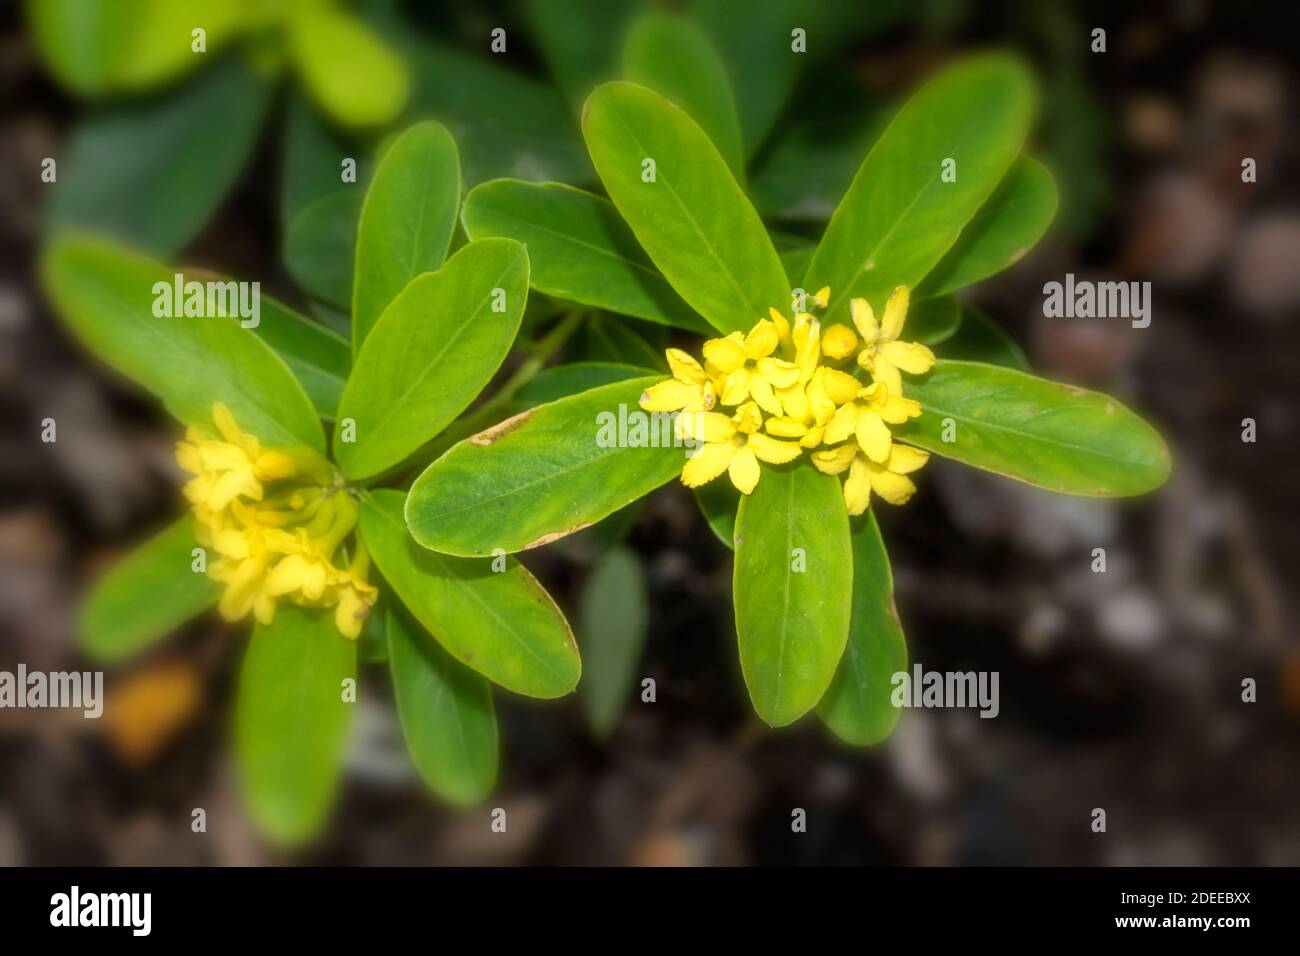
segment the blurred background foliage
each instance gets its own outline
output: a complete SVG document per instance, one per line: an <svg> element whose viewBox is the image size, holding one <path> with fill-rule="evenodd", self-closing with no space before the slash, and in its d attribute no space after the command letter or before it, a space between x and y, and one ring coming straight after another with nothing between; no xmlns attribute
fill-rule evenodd
<svg viewBox="0 0 1300 956"><path fill-rule="evenodd" d="M1000 671L1003 716L984 722L972 712L908 711L885 748L851 753L812 726L766 735L753 722L736 669L729 610L730 560L680 488L669 487L532 562L575 624L590 671L606 678L545 709L500 702L506 752L496 804L510 812L508 835L490 834L486 807L456 811L430 804L404 754L389 702L362 700L349 758L350 780L330 834L306 859L333 862L940 863L1300 863L1299 652L1287 582L1299 571L1292 502L1299 290L1294 96L1297 11L1284 5L1176 0L1154 3L784 0L652 2L637 0L358 0L354 3L205 2L208 51L201 59L150 38L190 30L192 3L38 0L0 12L0 81L6 94L0 155L0 338L0 669L81 667L71 622L85 582L173 512L176 482L166 421L133 391L87 362L45 315L30 274L35 248L51 228L94 225L153 253L249 278L336 328L345 326L361 190L340 183L340 160L355 157L361 185L393 132L420 118L439 118L458 139L466 188L499 175L596 187L576 118L592 84L622 74L626 28L652 6L684 12L719 57L736 95L740 170L757 207L794 254L816 236L900 97L956 53L990 45L1016 48L1036 66L1044 95L1034 148L1056 175L1062 203L1049 237L1015 268L965 292L965 336L992 313L1044 375L1103 389L1154 412L1174 444L1176 479L1155 498L1132 504L1062 499L938 464L905 514L882 516L913 659L930 669ZM241 818L225 756L235 649L230 631L204 620L158 654L109 671L114 718L96 724L49 711L0 714L0 863L249 863L273 859ZM1064 274L1155 283L1153 327L1041 317L1041 285ZM563 357L658 366L668 329L592 310ZM559 306L534 294L524 327L547 323ZM35 444L35 422L58 419L59 442ZM58 157L58 188L38 182L42 158ZM807 56L789 55L790 25L807 30ZM1105 838L1087 829L1094 806L1111 814ZM808 834L790 834L791 807L809 810ZM1259 704L1240 703L1242 678L1259 680ZM208 834L189 833L193 807L208 809ZM1259 443L1240 442L1241 419L1258 419ZM1095 546L1108 548L1107 574L1088 571ZM1258 161L1259 183L1240 183L1244 156ZM1107 53L1090 53L1091 29L1107 29ZM506 52L489 51L496 27L506 29ZM645 677L657 684L654 704L640 700Z"/></svg>

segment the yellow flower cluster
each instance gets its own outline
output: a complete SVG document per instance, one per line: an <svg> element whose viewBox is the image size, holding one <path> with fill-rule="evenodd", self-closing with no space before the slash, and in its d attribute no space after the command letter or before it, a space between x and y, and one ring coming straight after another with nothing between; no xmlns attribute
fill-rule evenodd
<svg viewBox="0 0 1300 956"><path fill-rule="evenodd" d="M751 494L760 479L760 462L783 465L809 450L812 463L825 474L847 474L843 490L850 515L866 511L873 491L892 504L903 504L916 490L908 475L924 465L929 453L894 442L889 428L921 414L920 404L904 397L901 373L920 374L930 370L935 356L925 345L900 341L908 309L909 289L900 285L889 298L879 324L868 301L854 298L849 305L855 330L839 323L822 330L819 320L807 312L796 312L793 323L774 308L746 334L737 333L704 342L702 363L679 349L666 350L672 378L650 387L639 403L648 412L678 412L677 435L700 444L683 469L682 481L695 488L727 472L736 489ZM817 308L827 308L831 291L826 287L811 297ZM854 364L872 380L867 384L853 373Z"/></svg>
<svg viewBox="0 0 1300 956"><path fill-rule="evenodd" d="M241 431L229 409L221 402L213 406L213 420L221 437L214 438L191 426L175 452L180 467L194 476L182 489L195 514L199 542L219 555L209 568L209 575L226 586L217 608L226 620L240 620L251 613L263 625L273 622L279 598L305 606L334 608L336 628L346 637L356 639L378 592L368 581L369 557L359 539L345 568L335 565L334 558L357 523L357 505L351 495L336 483L334 470L318 456L308 451L263 448L257 438Z"/></svg>

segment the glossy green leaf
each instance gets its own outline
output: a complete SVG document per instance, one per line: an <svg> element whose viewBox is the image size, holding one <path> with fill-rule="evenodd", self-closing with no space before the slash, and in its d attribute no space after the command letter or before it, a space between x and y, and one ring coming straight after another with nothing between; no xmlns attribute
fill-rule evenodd
<svg viewBox="0 0 1300 956"><path fill-rule="evenodd" d="M115 0L109 5L100 0L27 0L26 9L32 35L48 68L61 83L79 94L92 95L143 90L169 81L204 64L240 31L248 21L246 0ZM200 26L204 31L205 54L194 52L192 31Z"/></svg>
<svg viewBox="0 0 1300 956"><path fill-rule="evenodd" d="M592 171L567 105L550 85L497 65L502 58L471 54L447 45L422 41L406 46L415 85L411 105L414 113L432 116L447 125L459 144L464 182L469 186L494 178L509 177L538 181L552 180L580 184L592 181Z"/></svg>
<svg viewBox="0 0 1300 956"><path fill-rule="evenodd" d="M961 321L961 306L952 295L939 298L922 300L911 305L906 321L903 338L907 341L913 341L932 346L949 339L957 330Z"/></svg>
<svg viewBox="0 0 1300 956"><path fill-rule="evenodd" d="M1006 173L1025 137L1036 100L1032 80L1019 61L1001 54L984 54L958 62L922 86L897 113L862 164L850 188L836 209L807 274L804 286L814 289L830 285L833 299L828 316L831 321L848 321L850 299L864 296L878 311L896 285L916 286L942 258ZM955 160L955 181L944 182L945 160Z"/></svg>
<svg viewBox="0 0 1300 956"><path fill-rule="evenodd" d="M612 316L600 314L590 316L575 339L575 346L569 354L582 359L622 364L654 369L666 369L666 360L663 350L656 348L642 333L644 326L636 327L634 323Z"/></svg>
<svg viewBox="0 0 1300 956"><path fill-rule="evenodd" d="M351 351L347 340L327 327L270 298L262 296L260 321L255 331L286 363L307 394L320 417L328 421L333 421L351 367Z"/></svg>
<svg viewBox="0 0 1300 956"><path fill-rule="evenodd" d="M839 480L814 469L807 461L781 468L765 466L755 491L742 497L736 521L733 593L742 672L758 717L773 726L786 726L814 707L832 681L849 633L853 573L849 521Z"/></svg>
<svg viewBox="0 0 1300 956"><path fill-rule="evenodd" d="M581 664L571 630L554 601L521 563L504 555L472 559L454 557L421 548L408 534L403 518L403 493L381 489L361 499L360 532L381 574L408 609L451 656L509 690L532 697L555 698L572 691L580 678Z"/></svg>
<svg viewBox="0 0 1300 956"><path fill-rule="evenodd" d="M610 39L622 35L626 24L644 4L646 0L526 0L524 7L533 37L549 70L575 111L579 110L586 97L596 85L615 78L617 47Z"/></svg>
<svg viewBox="0 0 1300 956"><path fill-rule="evenodd" d="M1003 366L1026 372L1031 371L1030 364L1023 351L1011 336L981 311L968 304L963 304L961 323L953 335L944 341L937 351L939 358L971 361Z"/></svg>
<svg viewBox="0 0 1300 956"><path fill-rule="evenodd" d="M893 600L893 584L889 561L872 509L855 521L851 537L853 557L853 587L851 619L848 640L834 679L817 707L818 716L841 739L858 747L877 743L888 737L899 718L901 712L892 704L893 676L908 669L908 654L904 634Z"/></svg>
<svg viewBox="0 0 1300 956"><path fill-rule="evenodd" d="M490 683L477 673L456 661L400 607L393 607L386 614L390 669L399 719L407 749L423 782L436 793L455 804L474 804L489 794L495 782L498 768L498 729Z"/></svg>
<svg viewBox="0 0 1300 956"><path fill-rule="evenodd" d="M208 221L236 181L253 150L269 100L269 84L239 61L228 61L157 100L113 107L76 125L64 157L59 163L57 184L52 184L46 222L47 231L77 228L109 234L156 255L169 256L183 248Z"/></svg>
<svg viewBox="0 0 1300 956"><path fill-rule="evenodd" d="M582 124L592 159L609 195L654 263L688 304L720 331L747 330L772 307L788 307L790 287L767 232L708 136L684 111L654 91L622 81L599 87L587 101Z"/></svg>
<svg viewBox="0 0 1300 956"><path fill-rule="evenodd" d="M922 404L922 416L895 430L898 437L928 450L980 468L1063 493L1099 497L1118 497L1142 494L1162 485L1171 468L1168 450L1159 434L1148 424L1112 398L1080 388L1047 381L1010 369L970 362L939 360L928 374L908 378L906 395ZM951 420L956 440L943 442L944 420Z"/></svg>
<svg viewBox="0 0 1300 956"><path fill-rule="evenodd" d="M787 0L747 0L742 11L730 0L691 0L687 10L714 43L728 68L741 124L746 152L752 154L771 129L793 90L805 57L791 51L792 31L795 27L809 28L808 5Z"/></svg>
<svg viewBox="0 0 1300 956"><path fill-rule="evenodd" d="M1022 157L1013 165L1003 181L961 234L958 240L924 281L917 292L918 296L941 296L1000 272L1015 263L1037 243L1050 225L1058 206L1057 186L1049 170L1032 157Z"/></svg>
<svg viewBox="0 0 1300 956"><path fill-rule="evenodd" d="M260 830L276 842L290 844L306 840L319 829L332 805L356 703L349 702L344 682L356 679L356 644L337 633L331 612L281 605L271 626L256 626L244 656L235 700L235 751L245 805Z"/></svg>
<svg viewBox="0 0 1300 956"><path fill-rule="evenodd" d="M242 428L270 446L302 445L317 451L324 451L323 429L309 398L284 361L251 329L242 328L237 319L214 317L154 317L155 287L174 286L174 271L111 242L95 238L67 236L53 240L46 248L42 264L43 284L63 319L94 354L162 400L167 409L181 421L213 430L211 415L214 402L225 402Z"/></svg>
<svg viewBox="0 0 1300 956"><path fill-rule="evenodd" d="M725 65L701 31L684 17L653 12L632 24L625 41L623 65L623 78L658 92L682 108L704 130L726 162L736 180L743 185L745 178L745 159L739 121Z"/></svg>
<svg viewBox="0 0 1300 956"><path fill-rule="evenodd" d="M78 636L83 649L97 660L112 661L127 657L145 648L214 604L219 596L219 588L206 574L193 571L193 549L197 548L192 519L187 516L139 546L111 567L93 586L79 616Z"/></svg>
<svg viewBox="0 0 1300 956"><path fill-rule="evenodd" d="M734 541L736 518L741 498L740 494L729 481L717 480L697 488L694 493L697 503L709 526L719 540L729 549L734 549Z"/></svg>
<svg viewBox="0 0 1300 956"><path fill-rule="evenodd" d="M612 203L602 197L558 183L539 184L501 179L478 185L467 196L461 216L467 233L473 239L497 236L513 238L527 245L533 266L531 280L534 288L548 295L667 325L704 332L712 329L685 303L653 265Z"/></svg>
<svg viewBox="0 0 1300 956"><path fill-rule="evenodd" d="M386 307L415 275L437 269L447 254L460 201L459 163L455 143L445 128L435 122L424 122L407 129L382 155L364 199L358 224L353 291L353 348L355 354Z"/></svg>
<svg viewBox="0 0 1300 956"><path fill-rule="evenodd" d="M334 457L346 476L355 479L371 477L402 461L445 427L470 404L498 370L517 334L528 291L528 257L522 245L509 239L487 239L471 243L455 254L438 272L415 277L384 311L360 352L339 404L339 419L351 418L355 423L355 442L345 442L342 430L334 432Z"/></svg>
<svg viewBox="0 0 1300 956"><path fill-rule="evenodd" d="M299 286L313 298L343 310L351 309L355 255L362 194L356 187L333 192L311 202L289 223L284 235L283 254L286 268Z"/></svg>
<svg viewBox="0 0 1300 956"><path fill-rule="evenodd" d="M457 555L486 555L498 548L508 553L535 547L587 527L679 475L684 462L684 448L672 447L673 427L669 416L650 416L637 406L644 389L662 379L661 375L610 384L531 409L458 444L427 468L413 484L406 508L407 523L416 540L428 548Z"/></svg>
<svg viewBox="0 0 1300 956"><path fill-rule="evenodd" d="M520 411L604 385L658 374L656 370L623 364L603 362L577 362L550 367L540 372L516 392L512 405Z"/></svg>
<svg viewBox="0 0 1300 956"><path fill-rule="evenodd" d="M597 738L604 739L610 736L623 712L635 683L636 671L644 645L648 623L648 599L644 568L636 553L625 547L614 547L596 560L582 590L579 632L584 658L584 677L578 688L588 723Z"/></svg>
<svg viewBox="0 0 1300 956"><path fill-rule="evenodd" d="M396 117L408 98L410 83L402 58L361 21L345 11L327 5L307 4L292 13L289 19L289 44L292 56L307 90L322 109L339 122L352 126L373 126L389 122Z"/></svg>

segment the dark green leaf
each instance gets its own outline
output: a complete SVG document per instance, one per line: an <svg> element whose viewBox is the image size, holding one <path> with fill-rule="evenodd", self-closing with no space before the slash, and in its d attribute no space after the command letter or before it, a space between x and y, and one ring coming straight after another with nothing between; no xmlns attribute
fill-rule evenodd
<svg viewBox="0 0 1300 956"><path fill-rule="evenodd" d="M1120 497L1142 494L1161 486L1170 472L1170 458L1164 442L1151 426L1113 399L1095 392L1044 380L1010 369L970 362L939 360L929 373L907 380L907 396L921 403L923 415L896 429L896 435L912 444L980 468L1063 493L1099 497ZM945 421L950 421L954 441L944 442Z"/></svg>
<svg viewBox="0 0 1300 956"><path fill-rule="evenodd" d="M595 736L604 740L612 733L625 707L635 681L636 669L644 645L648 620L648 601L644 569L636 553L625 547L615 547L597 559L583 588L579 631L585 664L585 673L578 689L588 722Z"/></svg>
<svg viewBox="0 0 1300 956"><path fill-rule="evenodd" d="M94 585L80 614L78 631L82 648L96 659L110 661L128 657L165 636L181 624L215 604L219 595L219 587L203 573L192 571L193 549L197 548L192 519L187 516L138 547L111 567Z"/></svg>
<svg viewBox="0 0 1300 956"><path fill-rule="evenodd" d="M314 298L342 310L351 309L355 253L362 195L357 187L335 191L310 202L289 224L284 235L283 254L287 270L301 288Z"/></svg>
<svg viewBox="0 0 1300 956"><path fill-rule="evenodd" d="M982 312L969 304L963 304L961 322L954 335L944 341L938 351L940 357L946 359L964 360L1002 366L1026 372L1032 371L1024 353L1011 336Z"/></svg>

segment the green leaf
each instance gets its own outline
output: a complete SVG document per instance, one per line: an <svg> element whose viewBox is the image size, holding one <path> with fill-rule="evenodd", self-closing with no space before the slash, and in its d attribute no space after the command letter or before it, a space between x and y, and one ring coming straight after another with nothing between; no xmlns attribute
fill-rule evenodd
<svg viewBox="0 0 1300 956"><path fill-rule="evenodd" d="M381 489L361 499L360 532L385 580L420 623L453 657L509 690L532 697L555 698L570 692L579 682L581 663L572 632L555 602L521 563L503 556L474 559L452 557L419 547L407 531L403 518L403 493Z"/></svg>
<svg viewBox="0 0 1300 956"><path fill-rule="evenodd" d="M311 203L329 194L342 190L363 192L371 171L364 151L341 136L337 129L328 126L303 94L295 93L290 96L285 118L279 215L282 228L286 228ZM342 162L346 157L357 160L357 183L345 183L342 179Z"/></svg>
<svg viewBox="0 0 1300 956"><path fill-rule="evenodd" d="M91 116L75 127L47 208L46 231L77 228L110 234L152 253L168 257L183 248L208 221L235 182L253 150L269 100L269 84L238 61L229 61L157 100L116 107Z"/></svg>
<svg viewBox="0 0 1300 956"><path fill-rule="evenodd" d="M550 367L541 371L515 393L512 406L520 411L604 385L636 378L659 374L656 370L616 363L600 362L577 362Z"/></svg>
<svg viewBox="0 0 1300 956"><path fill-rule="evenodd" d="M610 39L623 34L625 25L644 4L643 0L527 0L524 7L533 37L549 70L576 112L596 84L615 78L615 58L617 47Z"/></svg>
<svg viewBox="0 0 1300 956"><path fill-rule="evenodd" d="M654 263L687 303L720 331L747 330L772 307L788 306L790 286L768 234L710 139L685 112L655 92L628 82L601 85L587 101L582 125L592 159L609 195ZM643 178L643 161L654 161L654 182L645 182Z"/></svg>
<svg viewBox="0 0 1300 956"><path fill-rule="evenodd" d="M903 337L907 341L913 341L928 345L934 345L949 339L957 330L961 321L961 306L952 295L941 298L927 299L913 303L909 309Z"/></svg>
<svg viewBox="0 0 1300 956"><path fill-rule="evenodd" d="M414 278L388 306L360 351L339 405L338 419L351 418L355 421L355 442L344 442L342 430L334 432L334 457L345 475L354 480L373 476L396 464L431 439L467 407L498 370L517 334L528 291L528 257L522 245L509 239L489 239L472 242L454 255L441 270Z"/></svg>
<svg viewBox="0 0 1300 956"><path fill-rule="evenodd" d="M842 740L856 746L872 745L888 738L901 713L892 703L893 675L907 670L908 658L906 642L893 600L893 586L889 560L873 512L869 510L852 531L853 573L852 608L848 642L833 681L817 707L818 716Z"/></svg>
<svg viewBox="0 0 1300 956"><path fill-rule="evenodd" d="M310 400L283 360L253 330L241 328L238 319L214 317L154 317L155 287L174 286L173 271L104 239L68 235L55 239L46 248L42 264L43 284L60 314L85 345L105 362L161 399L167 410L183 422L214 430L211 415L214 402L225 402L242 428L272 446L302 445L321 453L324 449L323 430Z"/></svg>
<svg viewBox="0 0 1300 956"><path fill-rule="evenodd" d="M1034 158L1022 157L1013 166L997 189L964 230L955 244L923 282L917 293L918 297L941 296L1000 272L1015 263L1039 241L1053 219L1058 206L1057 186L1049 170Z"/></svg>
<svg viewBox="0 0 1300 956"><path fill-rule="evenodd" d="M139 91L159 85L198 67L243 29L248 20L244 0L116 0L110 5L98 0L27 0L26 9L31 32L47 66L61 83L81 95L100 95L113 92ZM194 53L192 29L204 28L206 54Z"/></svg>
<svg viewBox="0 0 1300 956"><path fill-rule="evenodd" d="M689 11L717 47L728 68L735 96L746 152L752 154L773 126L794 88L804 57L791 50L791 31L796 27L811 27L807 4L791 4L789 0L748 0L740 12L730 0L691 0Z"/></svg>
<svg viewBox="0 0 1300 956"><path fill-rule="evenodd" d="M373 126L386 123L395 118L408 98L410 83L402 58L361 21L347 13L322 4L308 4L292 12L288 22L290 50L307 90L325 112L341 123L352 126Z"/></svg>
<svg viewBox="0 0 1300 956"><path fill-rule="evenodd" d="M323 196L311 202L288 224L283 241L283 256L287 270L301 288L315 299L347 311L351 306L353 285L354 261L362 196L358 190L343 189Z"/></svg>
<svg viewBox="0 0 1300 956"><path fill-rule="evenodd" d="M610 384L531 409L462 442L429 466L413 484L406 508L406 520L415 539L429 549L466 556L491 554L497 548L509 553L535 547L585 528L679 475L684 462L684 449L670 446L674 433L668 416L651 417L637 406L642 392L663 377L648 377ZM646 447L654 439L660 447Z"/></svg>
<svg viewBox="0 0 1300 956"><path fill-rule="evenodd" d="M726 67L705 36L685 17L652 12L631 25L625 42L623 71L625 79L656 91L681 107L704 130L726 162L736 180L743 185L745 177L745 160L739 121Z"/></svg>
<svg viewBox="0 0 1300 956"><path fill-rule="evenodd" d="M290 605L280 607L271 626L256 626L244 656L235 700L235 749L242 791L252 819L263 833L278 843L295 844L312 836L322 824L334 799L355 705L345 699L344 680L356 679L356 644L337 633L330 612L309 610Z"/></svg>
<svg viewBox="0 0 1300 956"><path fill-rule="evenodd" d="M741 495L729 481L718 480L696 488L694 493L698 505L707 522L717 538L729 549L734 549L735 526Z"/></svg>
<svg viewBox="0 0 1300 956"><path fill-rule="evenodd" d="M178 626L216 603L221 590L205 574L192 571L192 549L197 548L192 519L187 516L144 543L110 568L94 585L80 614L78 634L82 648L97 660L112 661L130 656L165 636Z"/></svg>
<svg viewBox="0 0 1300 956"><path fill-rule="evenodd" d="M302 386L320 418L333 422L351 365L351 351L347 340L325 326L264 295L261 299L260 321L255 331L284 361Z"/></svg>
<svg viewBox="0 0 1300 956"><path fill-rule="evenodd" d="M644 567L634 551L620 545L604 553L595 563L582 591L579 632L584 655L585 673L579 689L585 715L594 735L600 739L608 738L616 726L631 692L645 640L648 621L648 601Z"/></svg>
<svg viewBox="0 0 1300 956"><path fill-rule="evenodd" d="M944 341L938 350L939 358L971 361L1003 366L1025 372L1031 372L1030 364L1023 351L1010 335L981 311L968 304L963 304L961 323L953 335Z"/></svg>
<svg viewBox="0 0 1300 956"><path fill-rule="evenodd" d="M445 128L435 122L423 122L408 129L395 140L381 158L362 205L358 227L353 290L353 348L355 354L385 308L417 274L437 269L446 255L454 228L460 199L459 163L455 143Z"/></svg>
<svg viewBox="0 0 1300 956"><path fill-rule="evenodd" d="M850 298L864 297L879 311L892 290L900 284L915 287L938 263L1005 174L1025 138L1036 98L1031 78L1019 61L1003 54L988 54L965 59L928 82L901 108L867 156L833 216L803 284L814 289L829 285L833 294L830 321L848 321ZM956 161L955 182L943 181L945 159Z"/></svg>
<svg viewBox="0 0 1300 956"><path fill-rule="evenodd" d="M1161 486L1171 468L1168 450L1159 434L1147 423L1113 399L1095 392L1044 380L1010 369L970 362L938 360L930 373L907 380L907 396L922 404L922 416L895 430L897 436L912 444L980 468L1063 493L1097 497L1137 496ZM943 442L944 422L950 419L955 427L955 441Z"/></svg>
<svg viewBox="0 0 1300 956"><path fill-rule="evenodd" d="M755 491L741 499L735 530L734 603L742 671L757 715L772 727L788 725L815 706L831 682L848 638L853 581L849 522L839 481L804 462L782 468L765 466Z"/></svg>
<svg viewBox="0 0 1300 956"><path fill-rule="evenodd" d="M810 246L787 248L779 253L779 257L788 276L801 276L805 274L815 252L815 247Z"/></svg>
<svg viewBox="0 0 1300 956"><path fill-rule="evenodd" d="M467 186L495 178L511 177L536 181L591 182L592 172L566 103L550 85L501 67L484 57L464 52L447 45L423 41L407 44L407 54L415 85L411 102L413 112L437 118L449 128L460 147L463 177Z"/></svg>
<svg viewBox="0 0 1300 956"><path fill-rule="evenodd" d="M480 675L456 661L401 608L390 608L386 615L390 666L399 720L408 751L422 780L430 789L451 802L464 805L476 803L490 793L498 772L498 729L490 684Z"/></svg>
<svg viewBox="0 0 1300 956"><path fill-rule="evenodd" d="M558 298L693 331L710 332L711 328L682 300L646 256L611 201L559 183L538 184L502 179L478 185L467 196L461 216L467 233L473 239L502 235L525 243L535 264L530 279L535 289Z"/></svg>
<svg viewBox="0 0 1300 956"><path fill-rule="evenodd" d="M630 365L652 369L663 369L666 365L664 352L651 344L642 334L642 330L634 327L635 323L606 315L592 315L586 321L579 336L575 337L576 348L572 351L584 359Z"/></svg>

